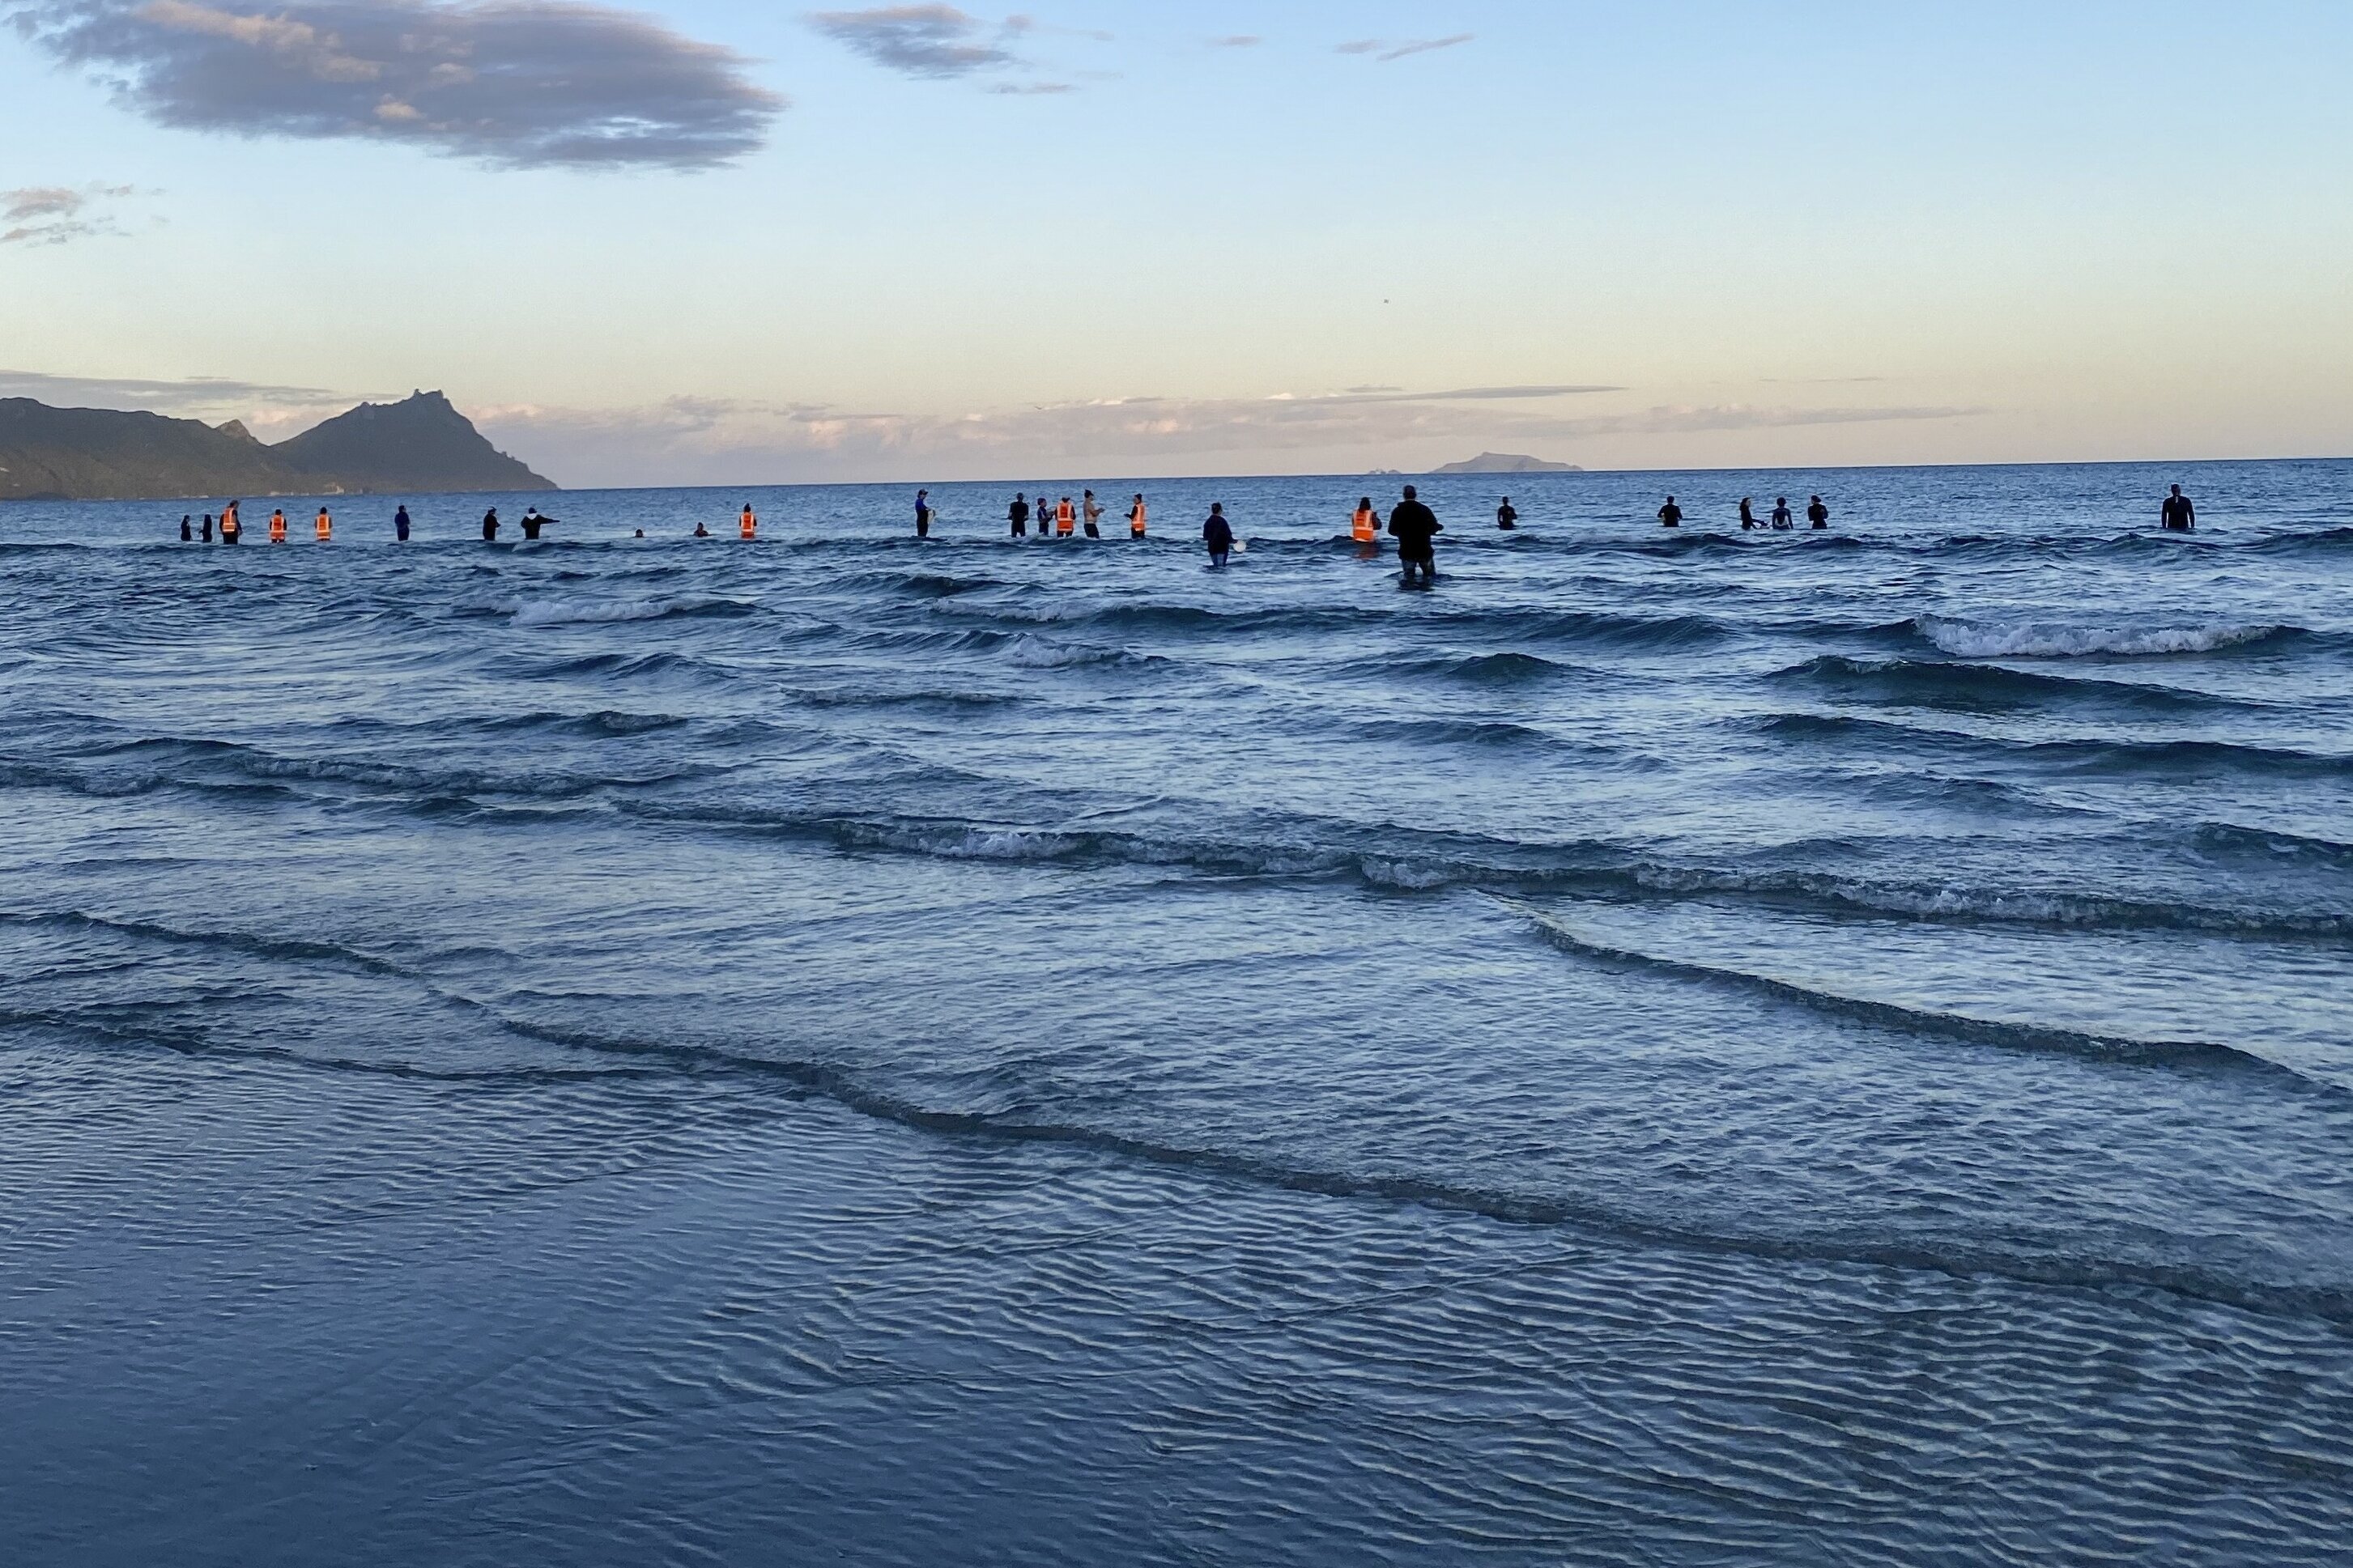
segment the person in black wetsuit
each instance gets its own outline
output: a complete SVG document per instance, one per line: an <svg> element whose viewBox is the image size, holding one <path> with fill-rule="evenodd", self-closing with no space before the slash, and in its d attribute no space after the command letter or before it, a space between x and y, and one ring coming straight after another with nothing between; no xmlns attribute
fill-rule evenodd
<svg viewBox="0 0 2353 1568"><path fill-rule="evenodd" d="M496 542L500 528L500 521L495 507L487 510L482 521L481 536L484 542Z"/></svg>
<svg viewBox="0 0 2353 1568"><path fill-rule="evenodd" d="M1210 513L1204 524L1203 536L1213 570L1225 567L1234 542L1234 535L1229 522L1225 516L1222 503L1213 503Z"/></svg>
<svg viewBox="0 0 2353 1568"><path fill-rule="evenodd" d="M1817 530L1826 529L1831 513L1819 493L1811 496L1807 514L1811 528Z"/></svg>
<svg viewBox="0 0 2353 1568"><path fill-rule="evenodd" d="M1387 531L1398 540L1403 583L1412 584L1418 572L1424 584L1434 582L1434 535L1443 530L1431 510L1419 500L1416 487L1406 486L1401 501L1390 513Z"/></svg>
<svg viewBox="0 0 2353 1568"><path fill-rule="evenodd" d="M1739 504L1739 516L1741 527L1745 531L1753 531L1758 526L1753 512L1751 498L1743 497Z"/></svg>
<svg viewBox="0 0 2353 1568"><path fill-rule="evenodd" d="M1011 537L1023 538L1027 536L1030 509L1024 494L1018 493L1008 510Z"/></svg>
<svg viewBox="0 0 2353 1568"><path fill-rule="evenodd" d="M199 537L201 542L209 544L213 542L214 531L214 519L211 513L203 514Z"/></svg>
<svg viewBox="0 0 2353 1568"><path fill-rule="evenodd" d="M2161 514L2163 527L2168 531L2192 531L2195 528L2195 510L2190 499L2184 495L2179 484L2170 486L2170 492L2162 504Z"/></svg>
<svg viewBox="0 0 2353 1568"><path fill-rule="evenodd" d="M1517 528L1518 514L1507 495L1502 500L1496 515L1496 527L1502 531L1513 531Z"/></svg>
<svg viewBox="0 0 2353 1568"><path fill-rule="evenodd" d="M1665 503L1659 510L1657 515L1662 527L1672 529L1679 527L1684 514L1672 493L1666 499Z"/></svg>
<svg viewBox="0 0 2353 1568"><path fill-rule="evenodd" d="M179 536L182 542L193 542L193 531L191 522L191 514L184 514L179 525Z"/></svg>
<svg viewBox="0 0 2353 1568"><path fill-rule="evenodd" d="M1794 528L1794 519L1786 496L1777 497L1776 506L1770 515L1772 530L1786 531Z"/></svg>
<svg viewBox="0 0 2353 1568"><path fill-rule="evenodd" d="M409 540L411 531L411 521L406 506L402 504L397 508L394 522L396 542L405 542Z"/></svg>

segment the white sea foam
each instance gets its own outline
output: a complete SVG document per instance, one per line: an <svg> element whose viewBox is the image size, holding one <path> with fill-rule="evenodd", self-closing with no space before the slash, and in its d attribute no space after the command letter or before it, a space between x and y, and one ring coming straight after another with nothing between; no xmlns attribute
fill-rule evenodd
<svg viewBox="0 0 2353 1568"><path fill-rule="evenodd" d="M1915 628L1943 652L1964 658L2064 658L2100 655L2147 656L2199 653L2260 640L2282 629L2271 625L2224 624L2166 626L2077 626L2048 621L1983 622L1928 616L1916 618Z"/></svg>

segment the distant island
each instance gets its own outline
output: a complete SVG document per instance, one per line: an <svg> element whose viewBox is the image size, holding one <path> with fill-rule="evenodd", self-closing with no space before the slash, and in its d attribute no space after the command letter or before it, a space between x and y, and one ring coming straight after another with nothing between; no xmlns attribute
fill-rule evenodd
<svg viewBox="0 0 2353 1568"><path fill-rule="evenodd" d="M1433 474L1447 475L1487 474L1567 473L1585 471L1579 466L1549 461L1528 456L1487 452L1467 460L1451 464L1430 470Z"/></svg>
<svg viewBox="0 0 2353 1568"><path fill-rule="evenodd" d="M560 488L495 447L438 392L418 392L396 404L359 405L284 442L265 446L235 419L217 426L150 413L53 407L28 398L0 398L0 500L88 500L228 498L281 495L551 490Z"/></svg>

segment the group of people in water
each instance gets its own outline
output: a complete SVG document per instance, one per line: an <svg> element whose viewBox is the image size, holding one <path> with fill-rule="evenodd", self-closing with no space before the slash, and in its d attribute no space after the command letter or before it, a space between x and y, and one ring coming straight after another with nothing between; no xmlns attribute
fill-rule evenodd
<svg viewBox="0 0 2353 1568"><path fill-rule="evenodd" d="M1010 537L1026 540L1034 522L1039 539L1099 538L1105 510L1090 489L1075 503L1067 494L1052 503L1041 489L1033 504L1025 491L1017 493L1007 513ZM1434 539L1444 528L1410 484L1386 520L1386 534L1396 540L1404 582L1427 584L1434 579ZM1221 501L1212 505L1200 533L1212 569L1223 569L1240 546ZM1798 526L1788 497L1778 497L1765 521L1756 516L1752 497L1738 501L1738 521L1743 531L1790 531ZM1361 499L1351 520L1351 536L1366 557L1378 553L1384 522L1368 495ZM2161 525L2169 531L2191 531L2196 526L2194 505L2176 483L2161 505ZM232 546L242 542L241 501L230 500L218 518L219 542ZM1134 494L1125 514L1131 540L1143 541L1148 534L1149 510L1145 493ZM928 489L918 489L913 504L916 537L928 539L936 516ZM213 542L216 520L208 512L196 526L185 513L179 523L182 542ZM518 520L524 541L538 541L543 529L559 521L533 505ZM1826 530L1831 514L1820 494L1814 494L1803 513L1811 530ZM747 500L737 517L737 537L747 542L757 540L758 517ZM1662 528L1679 529L1687 515L1671 493L1656 515ZM1521 516L1506 495L1495 511L1498 531L1515 531ZM270 543L286 543L290 528L282 508L271 511L267 534ZM312 524L317 542L332 540L332 515L322 503ZM481 519L481 539L496 543L502 525L494 506ZM403 503L393 518L396 541L406 542L411 536L410 514ZM692 537L707 540L713 532L698 519ZM640 526L633 537L647 537Z"/></svg>

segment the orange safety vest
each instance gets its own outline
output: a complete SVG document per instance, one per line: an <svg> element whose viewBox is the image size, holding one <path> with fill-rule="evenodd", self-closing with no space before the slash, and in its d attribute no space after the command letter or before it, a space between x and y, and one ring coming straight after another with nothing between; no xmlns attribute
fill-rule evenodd
<svg viewBox="0 0 2353 1568"><path fill-rule="evenodd" d="M269 537L270 543L284 543L288 538L287 521L281 510L274 511L269 524Z"/></svg>
<svg viewBox="0 0 2353 1568"><path fill-rule="evenodd" d="M1075 524L1075 515L1072 504L1067 498L1058 503L1055 515L1057 534L1068 534L1073 531Z"/></svg>
<svg viewBox="0 0 2353 1568"><path fill-rule="evenodd" d="M1359 542L1372 542L1377 541L1377 513L1370 508L1360 508L1354 515L1352 523L1353 538Z"/></svg>
<svg viewBox="0 0 2353 1568"><path fill-rule="evenodd" d="M328 510L322 508L318 514L315 524L316 538L322 542L330 540L332 535L332 521Z"/></svg>
<svg viewBox="0 0 2353 1568"><path fill-rule="evenodd" d="M742 539L749 541L755 539L756 519L752 509L747 506L742 512L740 520L740 534Z"/></svg>
<svg viewBox="0 0 2353 1568"><path fill-rule="evenodd" d="M1132 507L1129 518L1132 536L1139 538L1145 536L1147 513L1145 503L1139 500Z"/></svg>

